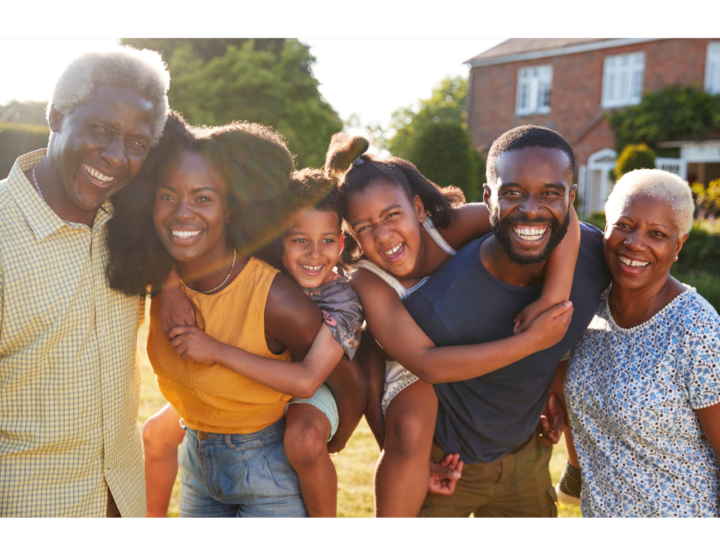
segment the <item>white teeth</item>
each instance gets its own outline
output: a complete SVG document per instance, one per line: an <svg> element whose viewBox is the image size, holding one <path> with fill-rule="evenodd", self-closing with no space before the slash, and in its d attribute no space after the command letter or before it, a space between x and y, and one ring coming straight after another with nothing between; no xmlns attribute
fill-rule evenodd
<svg viewBox="0 0 720 556"><path fill-rule="evenodd" d="M87 164L83 163L84 169L92 176L100 181L104 182L108 182L113 180L114 178L105 175L101 173Z"/></svg>
<svg viewBox="0 0 720 556"><path fill-rule="evenodd" d="M185 231L173 230L172 233L173 236L181 238L187 238L194 237L200 234L200 231Z"/></svg>
<svg viewBox="0 0 720 556"><path fill-rule="evenodd" d="M318 266L315 266L301 265L302 267L307 269L311 271L319 271L321 268L322 270L322 265Z"/></svg>
<svg viewBox="0 0 720 556"><path fill-rule="evenodd" d="M650 263L648 262L643 262L629 259L625 257L621 256L619 256L620 261L624 264L628 266L635 267L642 267L646 266Z"/></svg>
<svg viewBox="0 0 720 556"><path fill-rule="evenodd" d="M544 234L547 228L537 229L539 228L523 227L515 227L514 230L517 235L522 239L529 240L536 240L541 238Z"/></svg>
<svg viewBox="0 0 720 556"><path fill-rule="evenodd" d="M386 255L391 255L399 251L403 244L402 242L400 245L399 243L396 247L389 251L385 252Z"/></svg>

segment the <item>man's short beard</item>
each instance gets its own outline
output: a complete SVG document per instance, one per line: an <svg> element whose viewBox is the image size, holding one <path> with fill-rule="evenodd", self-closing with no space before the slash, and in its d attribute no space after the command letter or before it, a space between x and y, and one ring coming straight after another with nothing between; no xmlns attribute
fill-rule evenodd
<svg viewBox="0 0 720 556"><path fill-rule="evenodd" d="M522 265L536 264L547 260L552 252L561 242L568 230L570 218L568 211L562 224L553 217L549 219L540 219L531 221L518 217L507 217L500 222L499 211L492 204L488 203L490 211L490 223L494 234L498 242L514 263ZM512 240L510 236L511 228L515 225L533 226L539 224L548 224L550 228L550 236L544 250L537 255L524 256L514 251Z"/></svg>

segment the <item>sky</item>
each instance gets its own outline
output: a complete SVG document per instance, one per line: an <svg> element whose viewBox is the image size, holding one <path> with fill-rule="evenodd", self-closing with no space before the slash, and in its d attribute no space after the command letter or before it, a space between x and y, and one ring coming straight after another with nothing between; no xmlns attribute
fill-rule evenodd
<svg viewBox="0 0 720 556"><path fill-rule="evenodd" d="M468 75L468 67L463 62L505 39L347 39L299 38L311 47L311 53L317 58L312 71L320 82L320 91L344 121L355 113L363 123L376 122L387 124L393 111L430 95L431 88L445 76ZM117 39L0 39L0 66L10 74L23 75L24 79L4 80L0 86L0 104L6 104L12 100L48 100L54 84L66 63L84 51L105 48L115 43Z"/></svg>

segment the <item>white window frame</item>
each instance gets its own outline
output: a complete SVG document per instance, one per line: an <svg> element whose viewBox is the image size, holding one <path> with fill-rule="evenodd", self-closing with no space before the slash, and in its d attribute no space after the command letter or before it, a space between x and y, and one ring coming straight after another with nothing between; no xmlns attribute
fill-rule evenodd
<svg viewBox="0 0 720 556"><path fill-rule="evenodd" d="M706 59L705 82L705 90L712 94L720 94L720 42L713 42L708 44L707 48Z"/></svg>
<svg viewBox="0 0 720 556"><path fill-rule="evenodd" d="M552 84L552 65L543 65L541 66L531 66L519 68L518 73L516 100L516 115L539 114L545 114L550 113L550 100ZM525 105L522 104L525 99Z"/></svg>
<svg viewBox="0 0 720 556"><path fill-rule="evenodd" d="M609 56L604 59L602 94L602 108L609 108L639 104L642 99L645 63L645 52L635 52L613 56Z"/></svg>

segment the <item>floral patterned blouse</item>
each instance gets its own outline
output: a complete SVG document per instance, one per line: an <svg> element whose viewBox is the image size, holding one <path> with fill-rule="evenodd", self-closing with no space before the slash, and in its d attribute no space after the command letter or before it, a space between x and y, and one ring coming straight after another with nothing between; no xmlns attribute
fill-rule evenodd
<svg viewBox="0 0 720 556"><path fill-rule="evenodd" d="M685 291L647 322L628 329L620 328L611 317L607 300L611 287L602 296L599 308L587 331L571 350L565 388L574 439L582 471L582 511L584 516L719 516L720 466L710 445L702 430L695 410L720 403L720 318L714 308L692 288Z"/></svg>
<svg viewBox="0 0 720 556"><path fill-rule="evenodd" d="M345 276L339 273L332 280L315 288L303 288L303 290L320 308L325 323L344 351L344 356L348 361L352 359L359 346L362 325L364 321L361 304L358 296Z"/></svg>

